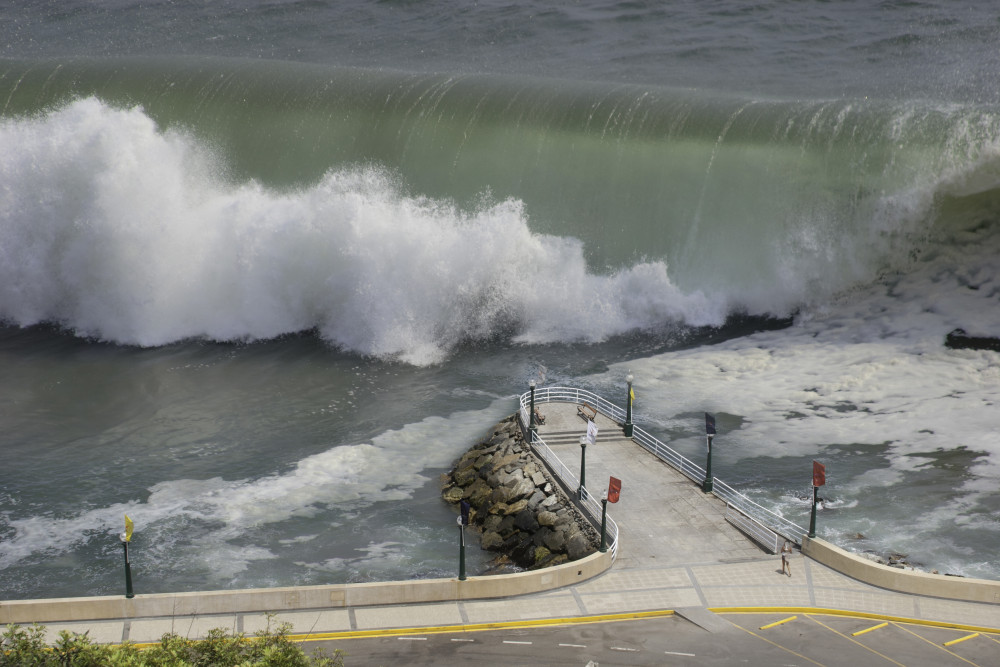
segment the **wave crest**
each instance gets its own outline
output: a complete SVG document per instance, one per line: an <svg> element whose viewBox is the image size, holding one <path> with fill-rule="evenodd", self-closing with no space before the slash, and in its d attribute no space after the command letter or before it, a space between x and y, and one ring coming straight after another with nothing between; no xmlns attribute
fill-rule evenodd
<svg viewBox="0 0 1000 667"><path fill-rule="evenodd" d="M313 328L338 347L362 354L398 358L417 365L438 362L459 342L512 334L526 342L595 341L631 329L661 326L669 320L698 325L722 323L726 303L700 293L685 294L672 285L663 262L645 262L607 276L589 272L580 240L532 233L523 203L513 200L489 203L467 213L448 201L410 195L387 170L369 166L328 172L316 185L291 191L270 190L255 182L226 184L219 160L186 132L161 130L140 108L117 109L91 98L76 101L45 116L0 124L0 169L4 175L0 199L0 318L22 326L52 321L79 334L129 345L156 346L198 336L221 341L264 339Z"/></svg>

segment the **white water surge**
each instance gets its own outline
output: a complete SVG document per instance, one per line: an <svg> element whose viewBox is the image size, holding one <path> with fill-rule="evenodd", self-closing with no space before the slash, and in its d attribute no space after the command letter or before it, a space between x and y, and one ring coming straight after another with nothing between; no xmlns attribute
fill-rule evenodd
<svg viewBox="0 0 1000 667"><path fill-rule="evenodd" d="M988 228L962 233L903 274L855 291L824 307L802 311L792 328L630 362L613 368L606 380L619 382L628 369L635 374L639 416L660 427L687 430L671 444L703 464L705 436L699 435L701 411L728 413L732 430L716 438L716 453L725 463L713 472L795 519L800 525L808 526L810 457L827 465L827 487L822 490L829 509L819 515L820 534L847 548L855 544L850 537L859 532L867 537L854 548L900 551L930 569L990 578L1000 578L1000 564L990 554L1000 553L1000 523L996 511L1000 474L1000 434L995 425L1000 398L1000 357L991 351L945 349L945 334L960 326L977 331L1000 331L1000 311L996 307L1000 278L995 259L1000 253L1000 231ZM785 458L798 461L800 483L776 488L754 483ZM957 452L963 464L948 462Z"/></svg>
<svg viewBox="0 0 1000 667"><path fill-rule="evenodd" d="M665 264L654 260L605 276L588 271L580 241L531 233L527 214L516 200L485 205L469 214L446 202L411 196L383 170L371 167L331 172L313 187L287 192L269 190L256 183L232 184L221 181L222 167L208 150L184 132L161 132L141 109L117 110L90 98L32 120L6 120L0 127L0 319L22 325L53 321L79 334L122 344L156 346L196 336L221 341L255 340L313 328L342 349L380 357L395 356L414 364L435 363L462 340L488 338L513 326L519 340L533 343L574 340L596 341L621 332L675 321L695 325L721 324L729 304L698 292L684 295L670 283Z"/></svg>

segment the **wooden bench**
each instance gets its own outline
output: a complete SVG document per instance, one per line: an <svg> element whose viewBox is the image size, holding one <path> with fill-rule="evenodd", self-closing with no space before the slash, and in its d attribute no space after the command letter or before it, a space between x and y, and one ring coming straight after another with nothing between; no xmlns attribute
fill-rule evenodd
<svg viewBox="0 0 1000 667"><path fill-rule="evenodd" d="M578 414L589 421L594 421L598 413L596 409L588 404L585 403L577 407Z"/></svg>

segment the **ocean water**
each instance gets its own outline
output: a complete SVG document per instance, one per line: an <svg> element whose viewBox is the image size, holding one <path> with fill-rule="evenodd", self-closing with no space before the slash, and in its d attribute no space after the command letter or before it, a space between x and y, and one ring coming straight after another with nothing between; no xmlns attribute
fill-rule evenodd
<svg viewBox="0 0 1000 667"><path fill-rule="evenodd" d="M587 387L623 404L627 372L635 376L637 422L697 461L703 456L702 412L718 415L713 473L756 499L806 526L812 460L827 465L819 534L847 548L900 551L927 569L997 579L1000 548L1000 353L945 349L944 336L958 326L975 335L1000 335L1000 52L1000 11L987 3L907 2L578 2L563 8L540 2L120 2L21 2L0 16L0 599L121 593L121 532L126 512L136 523L131 553L137 593L449 576L457 572L457 528L438 494L438 475L498 419L511 413L529 381ZM469 571L486 569L487 557L472 549Z"/></svg>

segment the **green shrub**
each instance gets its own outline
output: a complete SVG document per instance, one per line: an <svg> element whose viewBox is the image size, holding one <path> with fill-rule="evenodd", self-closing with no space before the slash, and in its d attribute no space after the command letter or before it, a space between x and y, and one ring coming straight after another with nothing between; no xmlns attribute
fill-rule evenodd
<svg viewBox="0 0 1000 667"><path fill-rule="evenodd" d="M45 627L35 624L27 628L9 624L0 638L0 667L343 667L343 653L337 649L331 657L320 651L309 657L290 637L292 626L284 622L272 631L270 616L267 628L248 638L243 633L233 634L224 629L212 629L203 640L189 640L172 633L165 634L157 645L143 650L128 642L121 645L95 645L87 633L79 634L62 631L52 647L45 645Z"/></svg>

